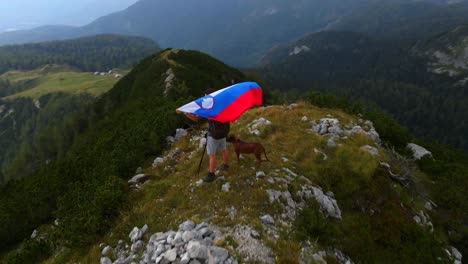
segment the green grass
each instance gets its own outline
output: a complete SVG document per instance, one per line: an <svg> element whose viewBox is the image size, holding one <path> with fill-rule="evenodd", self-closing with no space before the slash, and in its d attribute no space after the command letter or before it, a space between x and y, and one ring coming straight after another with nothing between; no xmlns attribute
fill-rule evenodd
<svg viewBox="0 0 468 264"><path fill-rule="evenodd" d="M406 258L429 259L421 254L432 254L438 245L428 233L414 223L411 217L412 200L404 201L404 209L400 205L401 189L395 190L391 181L378 164L378 160L389 161L385 149L379 148L381 155L378 159L359 149L362 145L373 145L370 140L359 135L351 136L346 140L339 140L342 146L332 149L326 147L326 139L309 131L311 123L300 121L304 115L310 120L317 120L331 114L345 124L352 119L355 123L357 118L335 110L324 109L301 103L296 109L288 110L286 106L276 106L249 110L236 122L231 125L231 132L238 135L242 140L262 142L271 162L264 162L258 167L252 155L244 155L239 163L235 158L231 144L227 145L231 151L230 171L218 174L225 180L218 179L213 183L196 186L195 182L202 178L208 170L206 155L200 175L195 175L202 152L198 148L198 142L190 142L190 137L201 134L201 131L195 131L175 144L168 152L178 147L181 151L175 160L169 160L154 169L150 167L143 171L152 178L139 192L131 192L131 196L112 229L91 247L72 251L62 258L68 262L86 263L99 261L101 248L97 245L103 243L114 245L121 239L128 240L128 234L135 226L149 225L149 234L176 229L181 222L190 219L198 223L204 221L223 227L233 227L238 224L250 225L259 232L265 244L271 248L280 263L298 263L302 240L318 241L319 247L325 248L331 246L341 249L357 263L373 262L394 252ZM278 223L279 240L272 241L260 222L260 216L267 214L278 216L284 211L279 204L269 204L266 189L297 191L304 182L298 179L288 186L269 183L266 179L256 180L255 173L261 170L269 177L286 177L283 168L288 168L312 181L314 186L321 186L324 191L334 191L343 215L342 221L327 219L320 213L318 204L312 199L292 227ZM261 116L273 122L270 126L260 128L261 136L253 136L248 133L247 125ZM323 161L322 156L314 154L314 147L328 154L329 160ZM221 192L221 186L228 181L231 185L231 192ZM228 209L234 207L237 211L235 217L230 220ZM420 255L417 249L419 245L426 246ZM56 263L58 259L52 258L46 263ZM222 246L227 241L214 241ZM218 155L218 164L222 164L221 155ZM290 160L284 163L281 157L286 157ZM368 215L371 209L375 212L373 216ZM397 247L400 242L405 248Z"/></svg>
<svg viewBox="0 0 468 264"><path fill-rule="evenodd" d="M34 86L24 91L2 98L3 99L15 99L21 97L25 97L37 99L44 95L52 93L66 93L73 94L88 93L97 96L104 93L112 88L113 86L120 78L115 78L113 74L118 73L124 76L128 71L119 70L110 75L101 76L88 72L78 72L65 68L60 71L57 68L52 71L42 68L32 71L27 71L23 72L19 71L14 71L8 72L0 76L3 79L9 80L12 84L29 81L35 81Z"/></svg>

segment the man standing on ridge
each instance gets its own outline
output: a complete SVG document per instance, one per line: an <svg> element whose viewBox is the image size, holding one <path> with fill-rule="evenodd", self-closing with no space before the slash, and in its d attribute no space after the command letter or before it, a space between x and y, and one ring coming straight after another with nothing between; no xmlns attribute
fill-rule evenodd
<svg viewBox="0 0 468 264"><path fill-rule="evenodd" d="M215 172L217 163L216 156L216 152L219 148L223 153L223 159L224 163L221 167L221 170L226 171L229 169L229 153L227 148L226 139L230 129L230 125L229 122L223 123L209 119L208 121L209 127L208 125L207 146L207 153L209 157L209 171L207 176L202 179L206 182L211 182L215 180ZM197 122L201 119L201 117L190 113L186 113L181 111L177 109L176 112L179 113L183 113L190 119ZM215 91L211 89L205 90L205 96Z"/></svg>

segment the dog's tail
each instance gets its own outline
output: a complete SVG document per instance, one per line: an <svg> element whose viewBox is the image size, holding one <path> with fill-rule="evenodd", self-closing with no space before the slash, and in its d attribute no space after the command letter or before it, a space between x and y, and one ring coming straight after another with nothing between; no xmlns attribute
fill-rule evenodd
<svg viewBox="0 0 468 264"><path fill-rule="evenodd" d="M270 161L267 156L266 153L265 147L264 149L263 147L263 152L265 156L266 160L264 161Z"/></svg>

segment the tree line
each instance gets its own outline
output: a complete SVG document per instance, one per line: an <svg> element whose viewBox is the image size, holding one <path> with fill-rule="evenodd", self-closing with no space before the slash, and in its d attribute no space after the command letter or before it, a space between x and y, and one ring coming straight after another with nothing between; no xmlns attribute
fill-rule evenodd
<svg viewBox="0 0 468 264"><path fill-rule="evenodd" d="M113 68L129 68L133 66L141 59L159 50L159 46L152 40L140 37L132 37L113 35L96 35L98 36L85 37L69 40L17 45L12 45L0 47L0 74L10 70L31 70L47 64L53 64L68 65L79 69L83 71L106 71Z"/></svg>

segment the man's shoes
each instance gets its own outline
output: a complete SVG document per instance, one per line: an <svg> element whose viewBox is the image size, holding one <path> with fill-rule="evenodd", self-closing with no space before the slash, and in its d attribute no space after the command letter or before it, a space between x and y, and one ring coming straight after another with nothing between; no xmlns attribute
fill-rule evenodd
<svg viewBox="0 0 468 264"><path fill-rule="evenodd" d="M229 165L225 164L223 164L220 169L222 171L228 171L229 167Z"/></svg>
<svg viewBox="0 0 468 264"><path fill-rule="evenodd" d="M213 172L209 172L207 176L203 178L203 181L206 182L213 182L215 179L215 174Z"/></svg>

